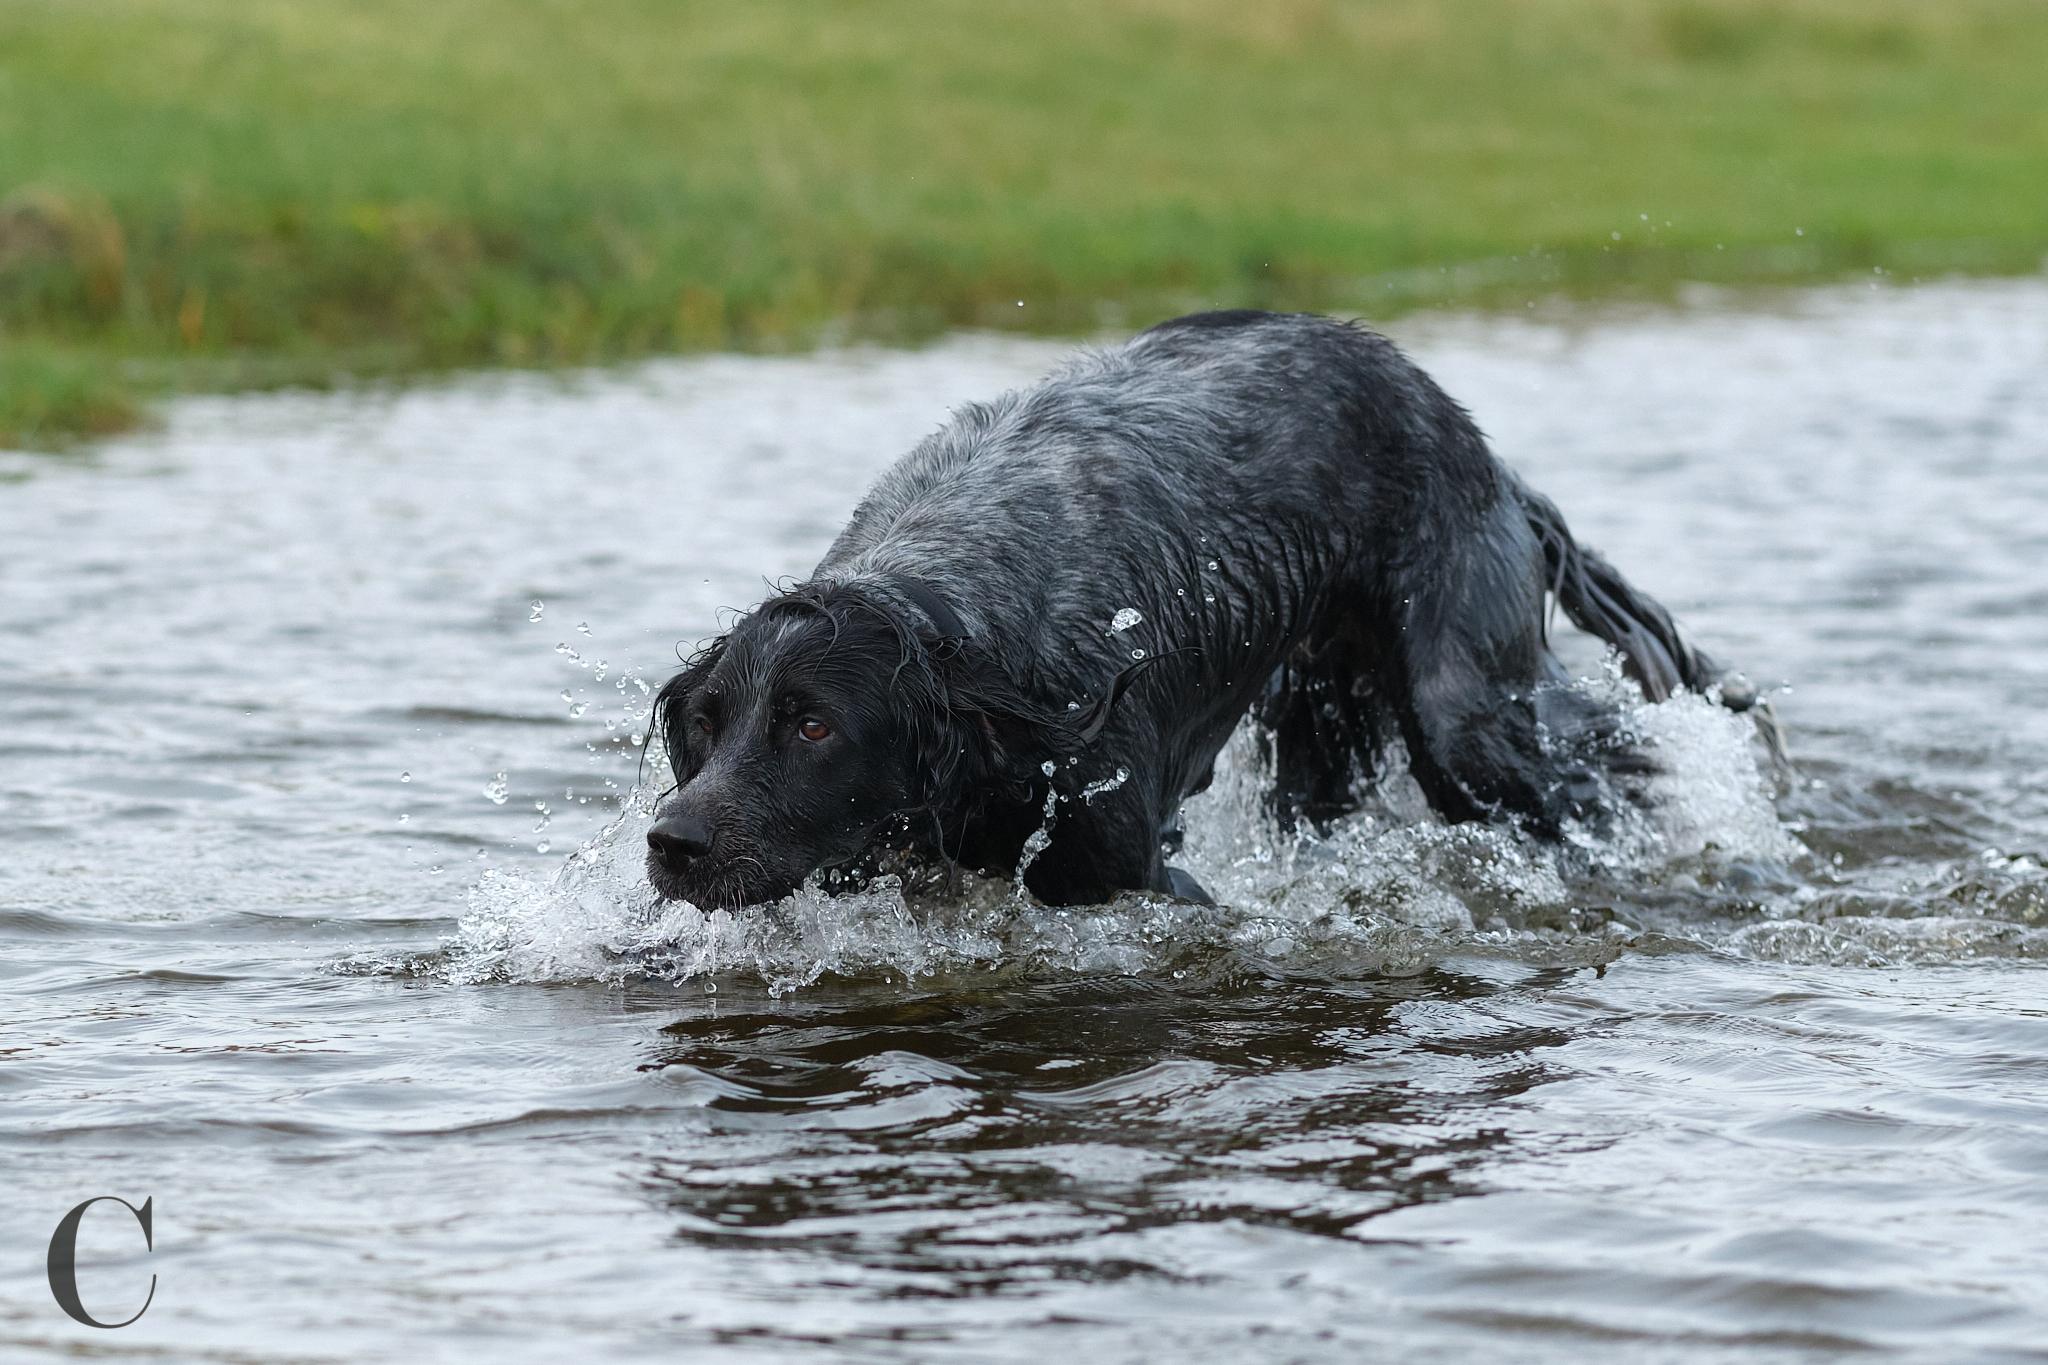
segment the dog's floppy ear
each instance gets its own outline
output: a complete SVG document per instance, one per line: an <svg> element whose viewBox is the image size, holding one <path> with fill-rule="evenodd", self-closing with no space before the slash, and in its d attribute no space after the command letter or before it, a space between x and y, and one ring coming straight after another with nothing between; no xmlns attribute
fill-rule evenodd
<svg viewBox="0 0 2048 1365"><path fill-rule="evenodd" d="M1041 714L1001 666L970 641L920 631L911 637L914 656L898 673L891 693L910 721L915 746L919 805L955 811L990 793L1017 794L1036 775L1036 765L1059 748L1066 726Z"/></svg>
<svg viewBox="0 0 2048 1365"><path fill-rule="evenodd" d="M684 709L692 695L708 677L725 650L727 637L719 636L701 648L685 662L683 668L664 683L655 694L651 709L655 724L649 727L648 742L652 742L656 734L660 735L673 774L679 783L684 779L681 764L684 750L679 738L688 719Z"/></svg>

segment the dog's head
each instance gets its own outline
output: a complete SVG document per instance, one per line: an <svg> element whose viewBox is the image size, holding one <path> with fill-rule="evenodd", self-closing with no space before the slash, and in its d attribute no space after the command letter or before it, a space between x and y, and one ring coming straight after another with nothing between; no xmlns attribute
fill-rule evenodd
<svg viewBox="0 0 2048 1365"><path fill-rule="evenodd" d="M792 892L811 871L854 861L896 826L913 840L936 829L983 793L1028 783L1040 749L1067 725L1040 717L1003 674L951 630L951 612L938 605L939 622L912 598L865 585L824 582L803 585L768 600L696 656L656 695L656 718L677 783L649 831L648 879L660 895L709 908L767 902Z"/></svg>

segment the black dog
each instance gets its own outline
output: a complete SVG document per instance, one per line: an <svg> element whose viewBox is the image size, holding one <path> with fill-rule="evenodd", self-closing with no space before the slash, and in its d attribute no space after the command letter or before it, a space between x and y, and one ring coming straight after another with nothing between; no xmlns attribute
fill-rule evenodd
<svg viewBox="0 0 2048 1365"><path fill-rule="evenodd" d="M1594 819L1647 763L1606 708L1569 688L1546 640L1547 594L1583 629L1615 646L1649 698L1722 685L1720 670L1682 639L1666 612L1571 538L1556 508L1494 459L1469 416L1382 336L1318 316L1231 312L1184 317L1073 363L1035 388L968 408L884 474L808 581L760 604L660 690L655 710L678 784L649 833L649 878L660 894L710 907L779 899L815 870L871 871L895 853L1007 875L1031 852L1023 882L1046 903L1094 903L1128 888L1207 898L1164 858L1183 801L1209 784L1214 756L1249 709L1268 727L1281 818L1327 822L1353 808L1385 745L1398 737L1427 798L1449 820L1511 817L1554 837L1568 819ZM1731 680L1722 699L1741 709L1751 696Z"/></svg>

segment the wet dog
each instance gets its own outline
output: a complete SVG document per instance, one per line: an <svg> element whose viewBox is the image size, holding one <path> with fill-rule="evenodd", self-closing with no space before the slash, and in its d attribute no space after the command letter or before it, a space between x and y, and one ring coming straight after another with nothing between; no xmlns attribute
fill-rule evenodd
<svg viewBox="0 0 2048 1365"><path fill-rule="evenodd" d="M1167 862L1183 801L1209 784L1215 756L1248 710L1265 724L1280 819L1325 824L1355 808L1383 753L1398 740L1427 799L1448 820L1514 819L1541 836L1602 815L1650 762L1621 732L1615 708L1571 687L1547 640L1546 601L1615 649L1648 698L1711 688L1739 710L1751 696L1684 639L1664 610L1572 538L1556 508L1497 461L1467 413L1381 335L1324 317L1228 311L1181 318L1079 359L1034 388L966 408L884 474L807 581L767 599L699 653L658 692L655 716L677 781L649 831L648 877L661 894L711 908L779 899L821 868L855 879L897 861L1013 874L1046 903L1092 903L1129 889L1205 899L1198 884Z"/></svg>

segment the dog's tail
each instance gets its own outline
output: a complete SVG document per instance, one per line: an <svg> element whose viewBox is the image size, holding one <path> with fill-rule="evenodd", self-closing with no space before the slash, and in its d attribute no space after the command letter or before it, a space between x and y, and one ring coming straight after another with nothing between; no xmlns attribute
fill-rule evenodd
<svg viewBox="0 0 2048 1365"><path fill-rule="evenodd" d="M1751 713L1772 754L1781 765L1788 761L1782 730L1769 703L1745 677L1725 669L1685 639L1663 606L1635 588L1603 556L1576 543L1554 502L1515 479L1513 489L1540 544L1551 595L1576 627L1612 645L1622 656L1624 672L1638 684L1650 702L1661 702L1682 689L1710 695L1730 710Z"/></svg>
<svg viewBox="0 0 2048 1365"><path fill-rule="evenodd" d="M1665 608L1633 587L1601 555L1576 543L1553 501L1517 481L1515 492L1540 543L1551 594L1573 624L1619 650L1627 675L1637 682L1649 700L1659 703L1681 689L1703 692L1724 681L1719 666L1682 636ZM1747 701L1723 698L1735 709L1747 709Z"/></svg>

